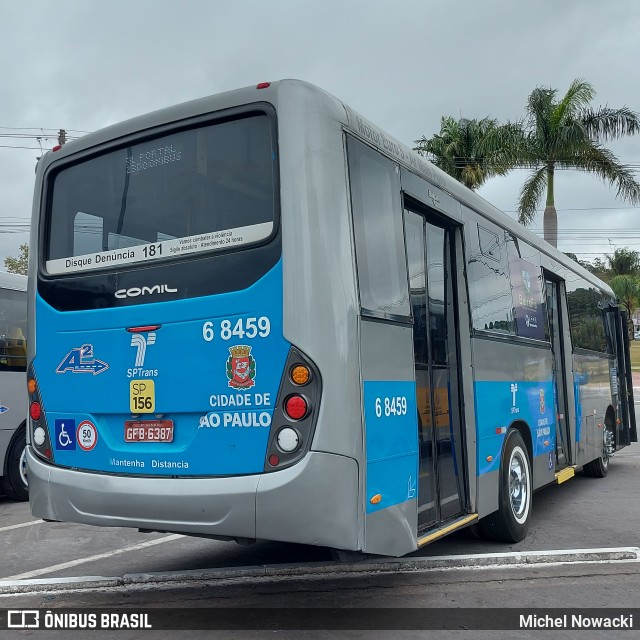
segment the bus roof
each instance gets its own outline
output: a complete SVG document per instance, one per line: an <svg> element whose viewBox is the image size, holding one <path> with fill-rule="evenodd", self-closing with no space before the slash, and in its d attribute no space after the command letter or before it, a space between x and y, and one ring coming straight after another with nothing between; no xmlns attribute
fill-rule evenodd
<svg viewBox="0 0 640 640"><path fill-rule="evenodd" d="M289 93L314 91L319 108L323 105L335 115L337 105L341 105L344 110L344 127L389 157L430 182L450 195L456 200L507 230L609 294L614 295L609 286L586 269L477 194L463 185L414 151L372 123L334 96L314 85L302 80L286 79L242 88L185 102L126 120L69 142L58 151L45 153L38 167L38 173L43 172L52 162L74 153L101 146L148 129L238 106L266 101L277 107L279 86L286 85ZM366 135L367 129L374 134ZM361 123L365 124L365 134Z"/></svg>

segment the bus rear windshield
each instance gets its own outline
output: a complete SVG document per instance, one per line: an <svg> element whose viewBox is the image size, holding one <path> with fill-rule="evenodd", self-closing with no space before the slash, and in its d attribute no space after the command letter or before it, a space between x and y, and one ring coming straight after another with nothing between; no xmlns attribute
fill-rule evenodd
<svg viewBox="0 0 640 640"><path fill-rule="evenodd" d="M253 115L164 135L104 154L62 169L54 176L48 227L48 242L45 250L46 270L50 275L109 268L122 268L129 264L238 248L268 238L274 229L274 146L270 121L266 114Z"/></svg>

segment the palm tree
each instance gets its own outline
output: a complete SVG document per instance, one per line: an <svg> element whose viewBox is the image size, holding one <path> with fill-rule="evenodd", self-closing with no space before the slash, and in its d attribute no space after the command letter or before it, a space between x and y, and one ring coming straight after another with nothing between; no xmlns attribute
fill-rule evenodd
<svg viewBox="0 0 640 640"><path fill-rule="evenodd" d="M634 338L634 330L632 316L637 304L640 299L640 280L636 277L632 275L617 275L611 280L610 285L614 292L619 302L624 306L627 311L627 328L630 340Z"/></svg>
<svg viewBox="0 0 640 640"><path fill-rule="evenodd" d="M624 248L617 248L612 255L606 255L606 259L608 263L610 272L613 276L628 275L633 276L637 275L640 268L640 252Z"/></svg>
<svg viewBox="0 0 640 640"><path fill-rule="evenodd" d="M557 247L557 216L554 197L555 169L576 169L594 174L617 188L617 195L634 204L640 203L640 184L634 179L633 174L603 143L610 140L640 132L640 120L638 114L625 107L618 109L603 107L593 110L588 107L595 94L593 86L582 79L575 79L562 99L557 101L555 89L538 87L529 95L525 121L493 129L481 143L479 150L494 154L502 166L529 168L533 170L521 189L519 199L519 220L524 224L530 223L535 217L540 201L546 189L546 205L543 219L544 239Z"/></svg>
<svg viewBox="0 0 640 640"><path fill-rule="evenodd" d="M497 175L505 175L509 169L498 166L486 153L481 153L479 149L483 140L498 127L497 120L486 118L479 120L460 119L456 120L451 117L442 117L440 132L429 139L424 136L415 141L416 145L415 150L422 155L426 155L430 161L466 186L471 189L477 189L490 177Z"/></svg>

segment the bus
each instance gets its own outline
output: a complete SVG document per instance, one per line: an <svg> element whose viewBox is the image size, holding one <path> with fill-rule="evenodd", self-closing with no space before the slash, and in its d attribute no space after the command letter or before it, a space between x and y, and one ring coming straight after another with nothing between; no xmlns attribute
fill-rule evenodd
<svg viewBox="0 0 640 640"><path fill-rule="evenodd" d="M27 277L19 274L0 272L0 464L0 492L15 500L26 501L28 497L28 487L26 465L26 434L27 396L25 388L27 353L26 343L27 327Z"/></svg>
<svg viewBox="0 0 640 640"><path fill-rule="evenodd" d="M47 153L38 164L33 211L29 292L29 481L32 514L44 519L243 541L268 540L316 545L344 551L401 556L462 527L474 525L488 538L522 541L529 526L534 490L569 479L578 471L604 478L614 452L636 440L625 315L604 283L328 93L303 81L281 80L187 102L105 128Z"/></svg>

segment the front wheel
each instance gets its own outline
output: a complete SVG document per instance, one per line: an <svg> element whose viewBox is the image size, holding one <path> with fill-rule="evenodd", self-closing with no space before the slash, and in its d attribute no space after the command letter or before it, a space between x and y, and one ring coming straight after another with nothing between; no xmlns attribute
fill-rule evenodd
<svg viewBox="0 0 640 640"><path fill-rule="evenodd" d="M26 461L26 432L25 427L21 427L17 432L9 449L7 460L7 470L6 474L2 479L2 487L8 497L15 500L24 501L29 500Z"/></svg>
<svg viewBox="0 0 640 640"><path fill-rule="evenodd" d="M531 511L532 487L531 471L528 453L521 434L513 428L507 435L504 446L499 474L499 507L497 511L482 519L479 524L482 534L489 539L506 542L518 542L525 538L528 531Z"/></svg>

